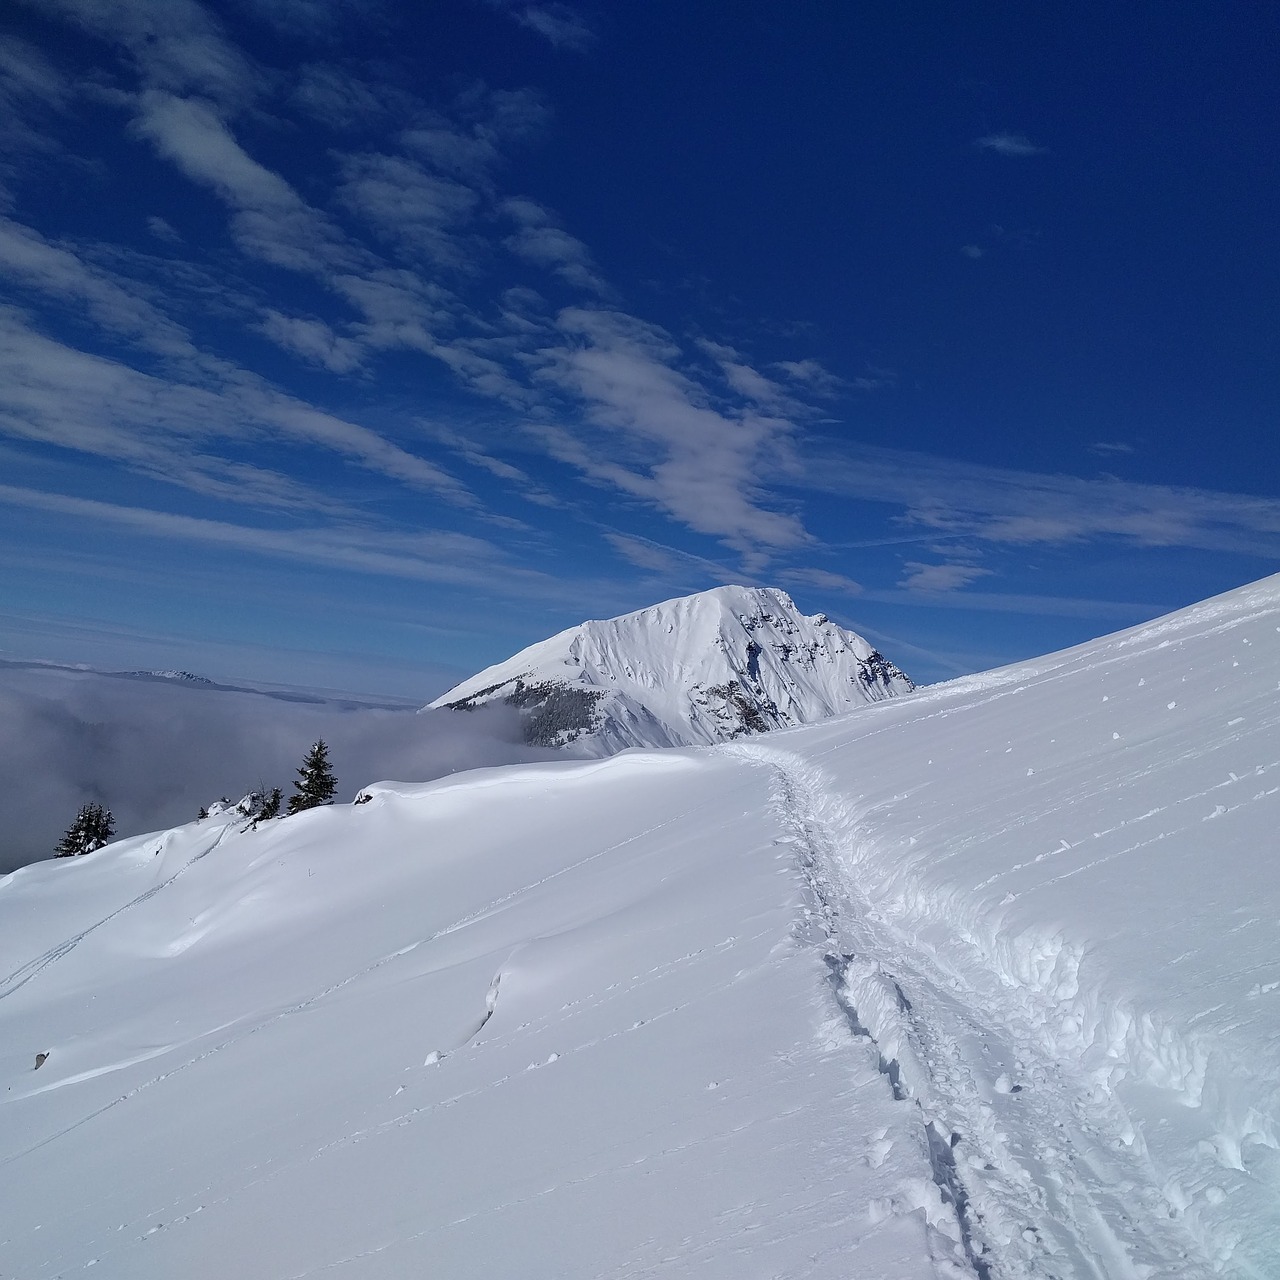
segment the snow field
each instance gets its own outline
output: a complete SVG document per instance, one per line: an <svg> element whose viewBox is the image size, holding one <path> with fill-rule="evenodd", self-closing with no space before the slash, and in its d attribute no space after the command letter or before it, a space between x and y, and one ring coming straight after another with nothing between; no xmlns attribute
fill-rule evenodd
<svg viewBox="0 0 1280 1280"><path fill-rule="evenodd" d="M1280 850L1280 578L1050 658L886 701L845 718L711 749L629 752L606 761L477 771L427 785L376 784L369 805L318 810L250 831L220 818L116 844L71 864L32 866L0 881L0 1275L157 1277L646 1276L942 1278L946 1280L1248 1280L1280 1274Z"/></svg>
<svg viewBox="0 0 1280 1280"><path fill-rule="evenodd" d="M7 1224L0 1236L0 1271L33 1277L75 1274L92 1262L95 1276L462 1276L825 1275L867 1265L886 1277L960 1276L942 1205L911 1119L893 1099L867 1042L851 1035L826 982L821 948L796 933L801 884L785 835L762 809L758 775L735 761L666 752L593 764L487 771L421 787L374 786L371 804L309 813L253 831L206 822L111 847L69 866L24 869L0 889L6 917L23 923L0 940L4 974L22 972L0 999L5 1087L0 1172Z"/></svg>

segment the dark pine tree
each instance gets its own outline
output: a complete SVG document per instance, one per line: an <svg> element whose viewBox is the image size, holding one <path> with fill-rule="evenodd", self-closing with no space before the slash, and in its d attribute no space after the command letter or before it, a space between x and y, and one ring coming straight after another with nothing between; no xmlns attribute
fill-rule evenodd
<svg viewBox="0 0 1280 1280"><path fill-rule="evenodd" d="M272 789L263 803L261 808L255 816L255 822L274 819L279 816L282 804L282 791L277 787Z"/></svg>
<svg viewBox="0 0 1280 1280"><path fill-rule="evenodd" d="M296 793L289 799L288 814L293 814L332 802L336 791L336 779L330 767L327 744L321 739L316 741L309 750L301 767L297 770L299 777L293 784Z"/></svg>
<svg viewBox="0 0 1280 1280"><path fill-rule="evenodd" d="M100 804L90 803L82 806L75 820L55 848L55 857L77 856L92 852L106 845L113 837L115 828L113 815Z"/></svg>

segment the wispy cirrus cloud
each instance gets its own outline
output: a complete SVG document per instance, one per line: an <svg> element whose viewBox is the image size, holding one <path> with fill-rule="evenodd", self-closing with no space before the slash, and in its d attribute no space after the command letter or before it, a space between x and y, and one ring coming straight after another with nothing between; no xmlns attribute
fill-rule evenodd
<svg viewBox="0 0 1280 1280"><path fill-rule="evenodd" d="M562 229L548 210L526 196L506 199L501 206L503 212L517 224L517 231L503 242L518 257L554 273L579 290L606 297L612 292L597 270L585 244Z"/></svg>
<svg viewBox="0 0 1280 1280"><path fill-rule="evenodd" d="M311 274L319 268L354 269L360 260L332 220L306 203L285 179L253 159L241 147L218 112L206 102L151 89L140 96L134 127L139 135L151 141L162 156L174 163L189 179L211 189L233 209L232 233L243 252L279 267Z"/></svg>
<svg viewBox="0 0 1280 1280"><path fill-rule="evenodd" d="M538 351L540 379L577 399L588 422L598 429L587 441L562 429L543 428L540 436L553 455L593 481L613 486L660 509L689 529L718 538L756 563L763 548L796 548L810 539L798 517L766 505L764 473L780 466L794 439L792 423L749 407L729 413L714 406L704 388L677 367L680 351L667 333L622 312L568 307L557 317L561 342Z"/></svg>
<svg viewBox="0 0 1280 1280"><path fill-rule="evenodd" d="M379 236L397 249L440 266L465 269L476 257L476 245L462 240L459 231L469 223L479 204L478 192L460 182L431 173L409 158L384 154L355 154L342 157L342 181L335 194L338 201L369 224Z"/></svg>
<svg viewBox="0 0 1280 1280"><path fill-rule="evenodd" d="M1019 158L1028 157L1047 153L1047 149L1034 143L1024 134L1005 131L1001 131L985 135L975 140L974 144L977 148L1008 157Z"/></svg>
<svg viewBox="0 0 1280 1280"><path fill-rule="evenodd" d="M392 96L392 105L399 105L404 101L400 94L391 95L388 91L375 92L365 79L340 66L331 63L317 62L304 65L298 72L296 82L290 92L288 101L314 120L328 127L343 131L352 131L376 124L386 118L389 108L387 98Z"/></svg>
<svg viewBox="0 0 1280 1280"><path fill-rule="evenodd" d="M901 508L901 520L916 526L1003 546L1063 545L1111 538L1150 548L1191 548L1266 556L1280 556L1280 500L1205 490L1133 483L1113 479L1044 474L987 466L866 444L854 456L814 447L803 458L803 484L812 490Z"/></svg>
<svg viewBox="0 0 1280 1280"><path fill-rule="evenodd" d="M758 370L737 350L725 344L702 339L696 345L714 361L731 390L742 399L773 412L790 415L808 415L803 405L781 385Z"/></svg>
<svg viewBox="0 0 1280 1280"><path fill-rule="evenodd" d="M413 123L401 131L398 138L406 152L429 162L438 171L457 177L491 193L494 173L505 161L505 150L543 131L551 115L541 95L531 89L494 89L477 82L455 98L448 111L426 109L422 104L415 104Z"/></svg>
<svg viewBox="0 0 1280 1280"><path fill-rule="evenodd" d="M12 206L13 201L7 185L16 171L15 160L26 153L48 153L59 149L48 127L51 119L66 112L75 94L70 81L35 46L14 36L2 35L0 39L0 207Z"/></svg>
<svg viewBox="0 0 1280 1280"><path fill-rule="evenodd" d="M34 46L13 35L0 36L0 99L11 111L23 104L34 104L58 110L65 109L74 95L70 81Z"/></svg>
<svg viewBox="0 0 1280 1280"><path fill-rule="evenodd" d="M86 313L103 331L120 340L134 343L157 355L194 364L203 363L186 329L163 313L136 282L129 282L96 268L68 246L50 242L40 234L12 220L0 216L0 275L15 285Z"/></svg>
<svg viewBox="0 0 1280 1280"><path fill-rule="evenodd" d="M285 315L269 307L264 313L261 325L262 332L281 347L298 355L304 360L340 374L350 372L360 367L362 360L362 351L359 344L338 334L323 320Z"/></svg>
<svg viewBox="0 0 1280 1280"><path fill-rule="evenodd" d="M251 103L269 86L271 75L227 38L223 26L205 7L192 0L131 0L127 3L92 0L26 0L47 17L62 16L87 33L124 51L143 86L180 94L199 94L227 109L239 109Z"/></svg>
<svg viewBox="0 0 1280 1280"><path fill-rule="evenodd" d="M222 547L270 557L311 563L335 569L463 586L473 583L480 574L498 591L524 596L547 592L552 582L544 573L514 565L495 545L467 535L437 531L412 533L385 531L360 526L329 524L287 529L253 526L9 485L0 483L0 503L114 527L146 537Z"/></svg>
<svg viewBox="0 0 1280 1280"><path fill-rule="evenodd" d="M777 361L771 367L778 369L793 382L810 393L825 397L835 396L845 387L844 380L829 372L817 359L810 358L802 360Z"/></svg>
<svg viewBox="0 0 1280 1280"><path fill-rule="evenodd" d="M904 564L904 573L899 586L912 591L947 592L957 590L982 577L991 575L994 571L974 564L954 562L934 563L911 561Z"/></svg>
<svg viewBox="0 0 1280 1280"><path fill-rule="evenodd" d="M194 442L283 438L336 454L404 485L435 494L461 506L475 506L475 497L450 474L368 429L290 397L243 370L214 385L200 385L145 373L119 361L75 349L34 331L24 316L11 310L0 310L0 431L14 438L36 441L123 462L178 485L204 484L199 456L191 447ZM247 490L245 500L266 497L265 490Z"/></svg>
<svg viewBox="0 0 1280 1280"><path fill-rule="evenodd" d="M527 3L522 0L489 0L490 5L508 14L522 26L540 35L555 47L581 52L589 50L596 43L596 35L583 16L568 5L551 0L547 3Z"/></svg>
<svg viewBox="0 0 1280 1280"><path fill-rule="evenodd" d="M845 574L814 567L784 569L781 575L782 579L789 584L796 584L815 588L824 592L832 592L851 596L863 594L864 588L862 584Z"/></svg>

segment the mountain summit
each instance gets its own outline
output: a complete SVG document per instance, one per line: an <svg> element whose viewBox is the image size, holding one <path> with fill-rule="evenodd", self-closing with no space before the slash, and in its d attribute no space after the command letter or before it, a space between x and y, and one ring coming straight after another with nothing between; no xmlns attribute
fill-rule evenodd
<svg viewBox="0 0 1280 1280"><path fill-rule="evenodd" d="M748 734L812 722L912 690L912 682L859 635L837 626L824 615L803 616L788 595L779 589L726 586L661 603L614 619L588 621L531 646L454 687L429 705L465 710L497 700L526 710L526 739L541 745L577 744L601 755L634 746L664 747L712 744Z"/></svg>

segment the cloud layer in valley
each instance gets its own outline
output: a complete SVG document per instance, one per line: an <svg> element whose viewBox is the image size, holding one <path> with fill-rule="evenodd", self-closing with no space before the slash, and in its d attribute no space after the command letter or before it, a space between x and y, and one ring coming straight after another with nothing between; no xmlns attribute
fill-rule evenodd
<svg viewBox="0 0 1280 1280"><path fill-rule="evenodd" d="M193 820L201 806L228 795L234 801L253 789L280 786L287 798L306 747L322 736L329 745L339 783L338 802L351 801L361 785L380 780L422 781L464 769L553 757L554 753L520 745L516 713L494 707L467 713L341 707L334 703L287 701L264 695L55 668L0 666L0 873L49 855L83 803L99 802L113 810L119 838Z"/></svg>

